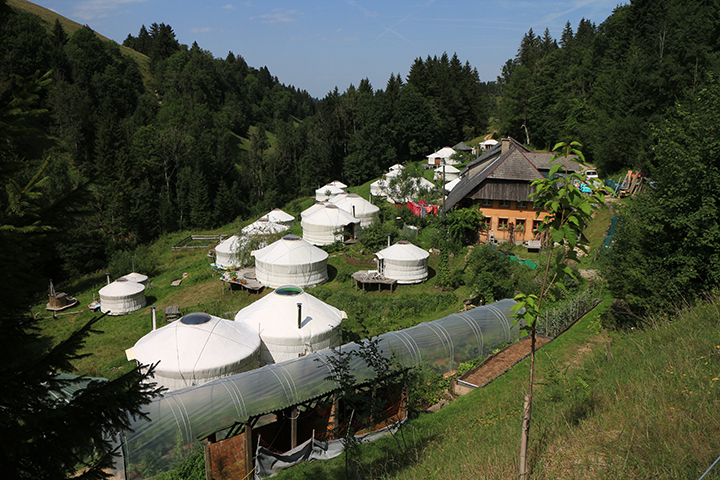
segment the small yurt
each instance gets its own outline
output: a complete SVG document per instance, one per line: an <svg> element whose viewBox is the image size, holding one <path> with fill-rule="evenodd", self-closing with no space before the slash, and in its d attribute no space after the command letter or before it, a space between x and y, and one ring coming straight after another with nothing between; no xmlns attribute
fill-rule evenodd
<svg viewBox="0 0 720 480"><path fill-rule="evenodd" d="M154 381L171 390L175 390L202 384L218 378L254 369L259 366L260 339L257 333L257 329L245 324L217 317L205 313L198 312L185 315L177 321L152 331L144 336L130 349L125 352L129 360L133 360L145 365L158 363L155 369Z"/></svg>
<svg viewBox="0 0 720 480"><path fill-rule="evenodd" d="M130 313L140 309L146 306L145 287L144 285L122 278L120 278L99 290L100 304L100 309L103 313L107 312L110 315L121 315Z"/></svg>
<svg viewBox="0 0 720 480"><path fill-rule="evenodd" d="M260 283L271 288L277 288L283 285L291 284L304 288L315 286L328 281L327 265L328 253L316 247L296 235L287 235L281 239L264 248L256 250L251 253L255 258L256 278Z"/></svg>
<svg viewBox="0 0 720 480"><path fill-rule="evenodd" d="M327 204L323 208L318 210L302 219L303 237L305 240L314 245L330 245L337 241L345 241L356 238L356 234L359 230L360 220L349 213L332 204Z"/></svg>
<svg viewBox="0 0 720 480"><path fill-rule="evenodd" d="M378 272L387 278L394 279L400 284L411 284L424 282L428 276L428 263L429 253L423 249L418 247L407 241L400 241L395 244L375 254L378 259Z"/></svg>
<svg viewBox="0 0 720 480"><path fill-rule="evenodd" d="M370 184L370 191L371 195L376 196L387 196L387 191L388 183L385 179L380 179Z"/></svg>
<svg viewBox="0 0 720 480"><path fill-rule="evenodd" d="M301 213L301 220L319 210L323 209L326 204L326 202L317 202L303 211Z"/></svg>
<svg viewBox="0 0 720 480"><path fill-rule="evenodd" d="M146 275L135 272L132 272L128 274L121 277L129 281L139 283L143 285L147 285L148 276Z"/></svg>
<svg viewBox="0 0 720 480"><path fill-rule="evenodd" d="M278 208L276 208L264 216L272 222L289 227L293 226L295 219L295 217L289 214Z"/></svg>
<svg viewBox="0 0 720 480"><path fill-rule="evenodd" d="M258 331L261 339L260 356L261 363L277 363L318 351L342 345L341 323L347 316L344 312L308 294L298 287L285 285L238 312L235 318L235 322L241 322Z"/></svg>
<svg viewBox="0 0 720 480"><path fill-rule="evenodd" d="M216 265L220 268L230 268L234 266L238 266L239 260L238 253L241 247L240 239L237 235L233 235L219 244L215 247L216 257Z"/></svg>
<svg viewBox="0 0 720 480"><path fill-rule="evenodd" d="M455 167L451 165L445 165L434 169L434 177L435 181L443 180L443 168L444 170L444 180L447 182L457 179L461 171Z"/></svg>
<svg viewBox="0 0 720 480"><path fill-rule="evenodd" d="M326 201L335 196L345 192L345 190L331 184L328 184L322 187L321 187L314 192L316 193L315 197L317 201Z"/></svg>
<svg viewBox="0 0 720 480"><path fill-rule="evenodd" d="M248 237L255 236L275 235L287 231L289 227L274 222L265 217L263 217L241 229L241 234Z"/></svg>
<svg viewBox="0 0 720 480"><path fill-rule="evenodd" d="M347 187L347 185L342 182L336 180L327 184L341 189L344 191L346 191Z"/></svg>
<svg viewBox="0 0 720 480"><path fill-rule="evenodd" d="M351 214L360 220L361 228L365 228L371 225L374 221L380 209L359 195L352 193L336 197L338 199L332 203Z"/></svg>
<svg viewBox="0 0 720 480"><path fill-rule="evenodd" d="M397 163L399 164L395 164L389 168L389 171L400 171L404 170L405 167L401 164Z"/></svg>

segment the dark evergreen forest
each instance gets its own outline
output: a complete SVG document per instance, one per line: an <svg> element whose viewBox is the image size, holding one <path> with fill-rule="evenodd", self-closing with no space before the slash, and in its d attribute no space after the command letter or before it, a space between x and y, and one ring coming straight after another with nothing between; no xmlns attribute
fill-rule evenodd
<svg viewBox="0 0 720 480"><path fill-rule="evenodd" d="M419 160L435 149L491 133L511 136L537 149L549 149L558 141L580 141L587 158L607 176L633 167L652 177L669 160L658 156L658 128L678 113L679 106L716 81L720 64L720 23L718 2L654 2L641 0L619 7L599 25L584 19L576 27L567 24L559 40L530 31L519 41L518 55L506 62L497 81L482 81L474 67L453 55L415 59L406 78L394 73L383 86L373 86L366 78L317 100L299 87L285 85L265 67L250 67L238 52L219 59L197 45L180 45L170 25L155 23L127 36L124 45L148 57L141 65L112 42L103 42L87 27L68 35L59 24L46 25L38 18L22 12L6 13L0 20L0 96L5 106L14 98L33 99L33 134L4 135L3 161L22 165L13 171L19 183L31 177L45 160L43 202L84 194L56 236L48 236L46 276L61 278L103 268L114 251L135 247L168 232L216 227L240 217L246 219L287 203L335 178L353 186L377 177L392 164ZM42 90L32 95L25 91L30 80L48 74L49 81Z"/></svg>

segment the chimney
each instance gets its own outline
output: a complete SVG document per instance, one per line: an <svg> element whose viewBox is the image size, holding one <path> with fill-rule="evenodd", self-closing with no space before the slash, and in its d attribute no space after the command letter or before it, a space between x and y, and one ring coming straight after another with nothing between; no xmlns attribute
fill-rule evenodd
<svg viewBox="0 0 720 480"><path fill-rule="evenodd" d="M502 138L502 144L501 153L505 153L510 147L510 142L509 138Z"/></svg>
<svg viewBox="0 0 720 480"><path fill-rule="evenodd" d="M297 303L298 311L298 329L301 329L302 325L302 303Z"/></svg>
<svg viewBox="0 0 720 480"><path fill-rule="evenodd" d="M352 211L353 217L356 217L356 214L355 205L352 205Z"/></svg>
<svg viewBox="0 0 720 480"><path fill-rule="evenodd" d="M154 332L157 328L156 313L156 306L152 305L154 306L151 306L152 316L152 329Z"/></svg>
<svg viewBox="0 0 720 480"><path fill-rule="evenodd" d="M106 273L107 282L108 286L111 282L110 281L110 274L108 273Z"/></svg>

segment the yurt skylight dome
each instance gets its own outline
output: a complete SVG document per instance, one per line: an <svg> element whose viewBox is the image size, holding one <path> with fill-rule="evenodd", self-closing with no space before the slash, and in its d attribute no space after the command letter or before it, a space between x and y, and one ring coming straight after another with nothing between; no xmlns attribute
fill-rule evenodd
<svg viewBox="0 0 720 480"><path fill-rule="evenodd" d="M314 352L339 346L342 342L341 327L342 320L347 318L345 312L325 303L309 294L296 285L285 285L247 307L239 311L235 317L235 321L244 323L258 331L261 339L260 360L264 363L275 363L296 358Z"/></svg>
<svg viewBox="0 0 720 480"><path fill-rule="evenodd" d="M259 282L271 288L276 288L286 284L291 284L306 288L321 284L328 280L327 266L328 254L324 251L295 235L286 235L281 239L261 249L256 250L251 253L255 258L256 278Z"/></svg>
<svg viewBox="0 0 720 480"><path fill-rule="evenodd" d="M155 381L171 390L175 390L202 384L218 378L258 368L258 360L260 340L256 330L245 324L199 312L194 312L184 316L179 320L146 334L130 349L125 352L129 360L134 359L145 365L158 363L155 372Z"/></svg>

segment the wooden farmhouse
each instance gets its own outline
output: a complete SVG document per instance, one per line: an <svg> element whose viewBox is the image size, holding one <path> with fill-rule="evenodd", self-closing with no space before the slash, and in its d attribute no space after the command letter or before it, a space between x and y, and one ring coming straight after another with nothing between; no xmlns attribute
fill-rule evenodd
<svg viewBox="0 0 720 480"><path fill-rule="evenodd" d="M544 178L549 174L552 153L539 153L533 152L512 138L505 138L467 166L460 174L460 180L447 197L445 204L445 212L455 208L475 207L480 210L486 218L486 228L489 241L510 242L519 244L534 239L536 230L540 222L547 214L535 207L534 203L527 198L536 190L531 185L533 180ZM581 169L578 163L570 161L567 167L568 173L577 172Z"/></svg>

